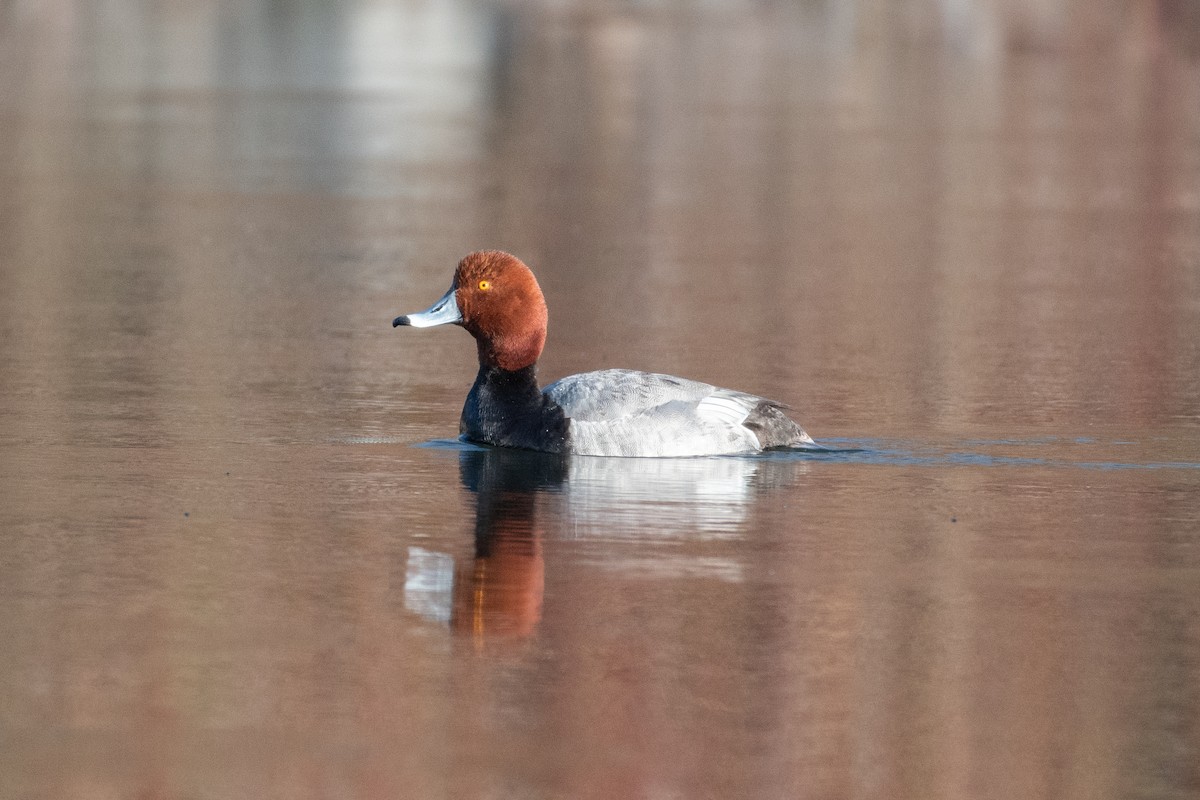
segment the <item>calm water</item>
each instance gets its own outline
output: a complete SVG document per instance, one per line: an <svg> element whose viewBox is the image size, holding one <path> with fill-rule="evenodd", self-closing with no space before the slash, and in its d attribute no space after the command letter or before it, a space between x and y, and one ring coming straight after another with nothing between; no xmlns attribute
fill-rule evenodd
<svg viewBox="0 0 1200 800"><path fill-rule="evenodd" d="M1185 1L1104 2L508 3L34 3L0 2L0 738L0 798L996 798L1193 798L1200 795L1200 15ZM460 329L392 330L389 320L440 297L459 256L481 246L513 250L538 271L552 311L542 378L613 365L676 373L787 401L830 454L677 460L557 459L457 444L457 414L474 373L474 345Z"/></svg>

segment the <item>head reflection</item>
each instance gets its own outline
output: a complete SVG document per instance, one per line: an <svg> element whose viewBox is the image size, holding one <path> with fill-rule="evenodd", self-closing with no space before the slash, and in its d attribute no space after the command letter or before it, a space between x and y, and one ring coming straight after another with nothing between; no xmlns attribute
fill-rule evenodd
<svg viewBox="0 0 1200 800"><path fill-rule="evenodd" d="M537 524L537 493L560 486L565 478L565 464L561 456L501 448L464 450L460 455L460 477L464 487L475 496L476 508L474 559L460 563L455 570L450 624L454 630L472 635L480 642L487 638L520 638L532 635L541 617L544 584L544 562L542 552L542 533Z"/></svg>

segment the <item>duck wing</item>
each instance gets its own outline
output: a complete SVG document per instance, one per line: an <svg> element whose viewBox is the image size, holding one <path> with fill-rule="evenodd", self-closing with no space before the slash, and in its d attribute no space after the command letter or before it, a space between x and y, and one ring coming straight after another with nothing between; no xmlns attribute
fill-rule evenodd
<svg viewBox="0 0 1200 800"><path fill-rule="evenodd" d="M561 406L568 417L586 421L624 418L669 402L689 402L698 403L719 390L712 385L667 375L620 369L608 369L567 376L545 387L543 392Z"/></svg>
<svg viewBox="0 0 1200 800"><path fill-rule="evenodd" d="M795 422L783 413L781 404L756 396L674 376L617 369L611 369L569 376L547 386L543 392L561 407L571 423L572 452L591 455L668 456L725 454L755 452L762 448L801 445L812 441Z"/></svg>

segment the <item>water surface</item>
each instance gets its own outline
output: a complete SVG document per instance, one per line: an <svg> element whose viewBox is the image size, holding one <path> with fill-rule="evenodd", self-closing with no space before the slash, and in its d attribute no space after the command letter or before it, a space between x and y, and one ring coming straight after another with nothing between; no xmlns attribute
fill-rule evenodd
<svg viewBox="0 0 1200 800"><path fill-rule="evenodd" d="M0 798L593 797L1186 798L1200 793L1200 22L1186 3L943 3L515 4L481 2L281 4L245 0L195 8L135 3L0 3L0 686ZM444 292L456 259L478 246L510 249L534 266L552 309L542 379L610 365L684 375L780 399L832 453L701 459L557 459L455 443L457 415L474 374L474 345L461 329L392 330L393 316L425 307Z"/></svg>

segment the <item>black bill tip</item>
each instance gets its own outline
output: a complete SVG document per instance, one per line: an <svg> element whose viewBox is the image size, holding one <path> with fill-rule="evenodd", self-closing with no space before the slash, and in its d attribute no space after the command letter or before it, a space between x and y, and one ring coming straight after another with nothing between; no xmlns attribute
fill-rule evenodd
<svg viewBox="0 0 1200 800"><path fill-rule="evenodd" d="M397 317L393 320L392 327L407 326L411 324L407 315Z"/></svg>

